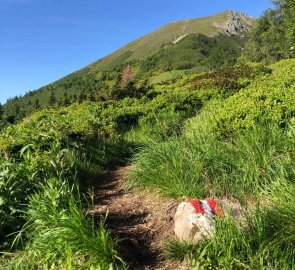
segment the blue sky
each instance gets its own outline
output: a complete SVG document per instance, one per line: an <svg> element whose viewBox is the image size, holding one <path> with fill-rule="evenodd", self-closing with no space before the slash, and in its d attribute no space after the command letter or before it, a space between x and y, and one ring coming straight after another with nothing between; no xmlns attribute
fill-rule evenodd
<svg viewBox="0 0 295 270"><path fill-rule="evenodd" d="M99 59L135 39L154 30L163 25L172 21L190 18L195 18L210 15L231 9L244 12L249 15L257 17L272 4L267 0L125 0L0 0L0 102L4 103L7 98L17 95L22 95L27 91L36 89L60 78Z"/></svg>

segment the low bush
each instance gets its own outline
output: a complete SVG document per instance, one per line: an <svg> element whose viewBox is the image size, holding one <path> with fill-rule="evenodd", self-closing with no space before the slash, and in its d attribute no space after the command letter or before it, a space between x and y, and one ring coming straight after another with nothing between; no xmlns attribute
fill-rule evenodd
<svg viewBox="0 0 295 270"><path fill-rule="evenodd" d="M225 90L237 91L238 90L245 87L247 83L245 85L246 79L249 82L257 77L272 73L271 72L271 69L265 67L261 65L251 65L247 65L233 66L220 69L215 71L211 73L207 73L200 75L193 79L193 89L216 87Z"/></svg>
<svg viewBox="0 0 295 270"><path fill-rule="evenodd" d="M282 61L287 64L282 69L277 69L274 74L257 80L244 90L228 98L219 109L216 113L215 121L211 124L215 126L215 130L225 135L236 132L238 130L253 128L257 125L265 125L272 123L281 127L281 128L285 128L290 121L294 121L295 115L295 104L294 100L295 90L295 69L294 60L290 61Z"/></svg>

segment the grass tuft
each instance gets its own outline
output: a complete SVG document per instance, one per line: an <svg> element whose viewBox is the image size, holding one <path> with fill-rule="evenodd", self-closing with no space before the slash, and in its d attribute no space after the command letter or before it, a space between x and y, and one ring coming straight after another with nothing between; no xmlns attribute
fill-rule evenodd
<svg viewBox="0 0 295 270"><path fill-rule="evenodd" d="M124 265L116 250L117 245L116 241L112 240L109 232L104 227L103 221L96 226L93 219L86 216L79 197L75 196L76 192L66 182L59 179L51 179L45 184L40 184L38 193L34 194L30 199L29 208L26 215L28 222L24 227L17 240L21 237L26 237L31 240L27 244L25 250L14 258L7 269L23 269L24 266L30 269L43 267L41 269L91 269L112 269L119 268L123 269Z"/></svg>

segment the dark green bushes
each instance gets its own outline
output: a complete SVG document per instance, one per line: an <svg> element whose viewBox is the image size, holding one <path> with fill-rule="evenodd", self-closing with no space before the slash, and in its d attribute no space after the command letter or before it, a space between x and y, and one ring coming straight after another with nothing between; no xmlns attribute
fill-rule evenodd
<svg viewBox="0 0 295 270"><path fill-rule="evenodd" d="M190 69L195 68L199 72L221 68L235 64L241 53L241 48L245 42L245 38L237 37L231 37L221 34L212 38L201 34L192 34L182 39L178 43L164 46L155 54L140 62L140 73L143 74L151 70L160 70L164 71L173 70Z"/></svg>
<svg viewBox="0 0 295 270"><path fill-rule="evenodd" d="M239 66L233 66L217 70L218 71L197 76L193 81L193 89L216 87L225 91L237 91L247 86L247 81L249 84L251 79L252 80L256 77L272 73L270 69L260 65L241 65Z"/></svg>

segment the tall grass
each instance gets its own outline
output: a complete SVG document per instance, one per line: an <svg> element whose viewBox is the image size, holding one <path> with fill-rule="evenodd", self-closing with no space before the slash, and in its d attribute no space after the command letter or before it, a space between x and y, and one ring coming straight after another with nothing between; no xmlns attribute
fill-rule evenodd
<svg viewBox="0 0 295 270"><path fill-rule="evenodd" d="M181 134L182 126L185 116L183 113L176 112L167 110L160 113L153 112L146 116L139 119L137 126L133 128L125 134L125 140L130 142L134 142L138 144L145 145L151 144L155 142L162 142L170 138Z"/></svg>
<svg viewBox="0 0 295 270"><path fill-rule="evenodd" d="M190 133L189 137L185 136L173 138L165 142L150 144L135 156L133 169L129 179L135 185L157 187L167 195L175 197L199 197L212 195L223 196L231 196L239 199L243 196L258 196L265 187L276 179L285 178L291 182L295 178L293 167L295 158L294 153L294 137L291 133L276 127L261 127L241 132L229 139L222 139L205 130L199 131L194 134ZM290 125L289 131L293 129Z"/></svg>
<svg viewBox="0 0 295 270"><path fill-rule="evenodd" d="M179 197L186 196L190 197L197 196L203 196L205 193L204 189L205 185L201 177L202 161L185 147L182 141L176 138L173 138L166 142L150 144L135 156L134 163L130 177L130 183L133 185L143 187L151 187L158 188L163 193L168 196L175 197Z"/></svg>
<svg viewBox="0 0 295 270"><path fill-rule="evenodd" d="M23 237L27 237L29 241L26 246L24 251L19 254L7 265L7 269L33 269L37 268L48 269L108 269L117 268L123 269L124 265L116 250L116 241L112 240L109 233L104 227L103 222L99 222L98 228L93 219L87 217L80 200L77 191L70 187L68 183L56 178L48 180L47 184L40 184L39 188L39 192L31 196L28 209L25 214L28 221L18 236L15 241L19 241Z"/></svg>

